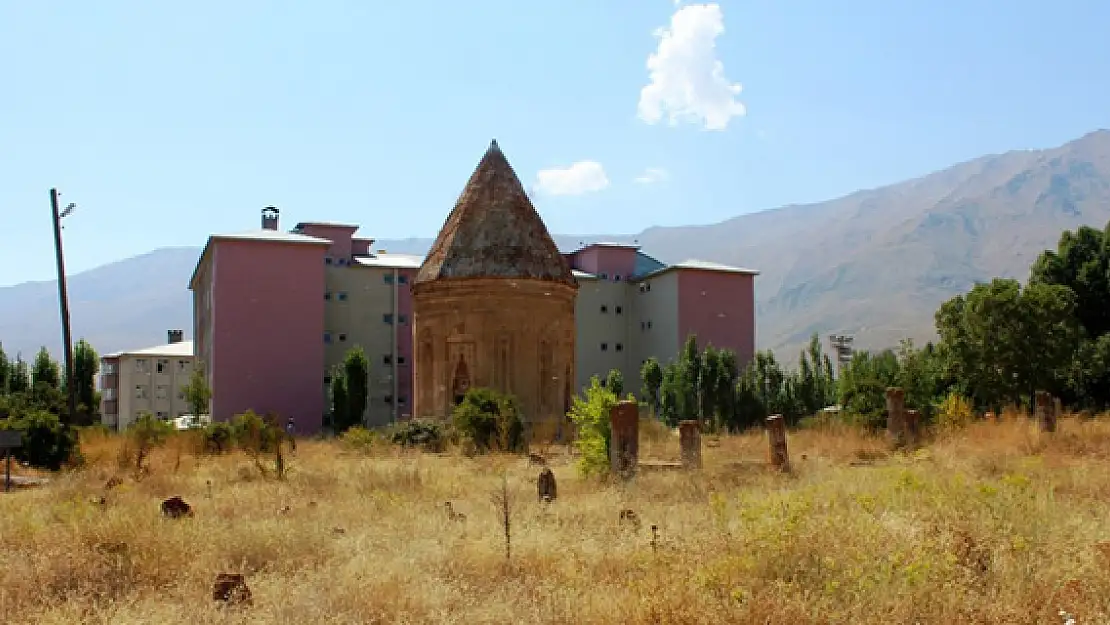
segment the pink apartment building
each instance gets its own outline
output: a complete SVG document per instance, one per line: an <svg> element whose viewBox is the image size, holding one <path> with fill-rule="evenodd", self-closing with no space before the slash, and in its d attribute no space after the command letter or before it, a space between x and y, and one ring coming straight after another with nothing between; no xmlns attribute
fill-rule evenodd
<svg viewBox="0 0 1110 625"><path fill-rule="evenodd" d="M410 283L424 258L373 249L374 240L355 236L359 226L305 221L286 233L278 229L279 210L269 206L262 213L262 229L239 234L210 236L189 286L194 294L194 340L197 366L203 366L213 391L211 414L220 421L249 409L295 417L299 431L310 433L319 430L327 407L331 373L353 346L361 346L370 360L370 395L364 421L373 426L410 418L413 385ZM614 368L622 370L628 391L639 392L639 366L651 356L665 363L675 357L688 335L696 334L700 343L734 350L742 367L753 358L755 340L754 271L696 260L666 266L630 244L595 243L565 254L580 285L576 305L576 365L578 389Z"/></svg>

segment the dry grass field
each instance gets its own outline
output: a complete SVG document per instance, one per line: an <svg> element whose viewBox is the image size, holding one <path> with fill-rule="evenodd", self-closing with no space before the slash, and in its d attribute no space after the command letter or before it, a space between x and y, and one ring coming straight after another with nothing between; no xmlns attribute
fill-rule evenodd
<svg viewBox="0 0 1110 625"><path fill-rule="evenodd" d="M980 423L932 442L914 454L887 454L883 443L848 429L791 431L792 475L774 474L765 468L766 442L760 434L730 437L705 450L705 471L695 474L672 471L643 472L628 484L577 478L570 456L550 453L559 488L557 501L547 507L537 502L534 480L538 470L521 457L428 456L386 446L359 453L336 442L301 442L283 481L264 476L247 456L193 457L172 444L153 453L149 475L106 491L103 484L117 473L118 438L86 438L84 468L56 476L48 486L0 495L0 623L292 623L707 623L1064 623L1063 610L1083 623L1110 623L1110 421L1063 419L1055 436L1038 436L1031 421L1012 417L1000 423ZM219 607L211 598L212 581L219 572L244 573L254 597L251 606ZM656 431L643 433L642 458L678 458L678 438ZM505 474L510 495L511 559L507 561L500 511L493 501ZM158 503L171 495L182 495L196 510L193 518L163 520ZM643 522L639 530L617 522L621 509L632 508ZM448 519L446 500L467 519Z"/></svg>

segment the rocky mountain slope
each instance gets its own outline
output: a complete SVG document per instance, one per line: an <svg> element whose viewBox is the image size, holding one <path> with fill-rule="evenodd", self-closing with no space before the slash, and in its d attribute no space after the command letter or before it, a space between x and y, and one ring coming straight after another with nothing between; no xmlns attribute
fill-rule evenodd
<svg viewBox="0 0 1110 625"><path fill-rule="evenodd" d="M645 251L668 263L692 257L760 269L757 285L759 346L772 349L790 362L811 333L853 333L860 348L891 346L904 336L921 341L933 338L932 315L942 301L991 276L1025 277L1030 264L1043 249L1054 247L1061 231L1085 224L1104 227L1110 219L1110 131L1101 130L1054 149L1019 151L982 157L915 179L817 204L788 206L741 216L713 225L648 229L632 236L555 236L561 248L572 248L582 240L637 240ZM159 250L73 276L70 281L75 336L85 336L102 352L152 345L164 340L166 328L191 329L191 299L186 287L200 248L175 248ZM0 339L9 353L31 354L42 344L55 351L60 342L55 284L46 282L0 288ZM395 252L424 253L432 238L380 241L374 246Z"/></svg>

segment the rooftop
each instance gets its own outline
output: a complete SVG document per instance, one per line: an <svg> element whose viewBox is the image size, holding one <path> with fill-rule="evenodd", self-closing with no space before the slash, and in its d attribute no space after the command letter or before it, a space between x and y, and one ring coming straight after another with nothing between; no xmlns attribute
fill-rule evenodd
<svg viewBox="0 0 1110 625"><path fill-rule="evenodd" d="M759 275L759 270L736 267L718 263L693 259L690 259L662 267L640 277L644 278L661 274L671 270L679 269L708 271L752 275Z"/></svg>
<svg viewBox="0 0 1110 625"><path fill-rule="evenodd" d="M125 356L155 356L178 357L192 357L194 354L193 348L194 346L193 341L180 341L182 342L173 343L133 350L123 351L103 355L102 358L117 358Z"/></svg>
<svg viewBox="0 0 1110 625"><path fill-rule="evenodd" d="M331 240L290 232L284 232L276 230L262 229L257 229L236 233L212 234L209 240L228 240L261 241L312 244L324 244L331 245Z"/></svg>
<svg viewBox="0 0 1110 625"><path fill-rule="evenodd" d="M387 268L408 269L419 269L423 261L423 257L408 254L380 253L367 256L358 256L354 258L353 263L361 266Z"/></svg>
<svg viewBox="0 0 1110 625"><path fill-rule="evenodd" d="M519 180L497 143L493 141L474 171L426 257L415 280L415 284L440 280L492 277L541 280L576 285L569 264L559 251Z"/></svg>

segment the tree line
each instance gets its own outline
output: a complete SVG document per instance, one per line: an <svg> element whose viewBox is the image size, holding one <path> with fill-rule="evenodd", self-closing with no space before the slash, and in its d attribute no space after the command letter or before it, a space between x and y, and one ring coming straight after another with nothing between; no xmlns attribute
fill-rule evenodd
<svg viewBox="0 0 1110 625"><path fill-rule="evenodd" d="M845 418L875 427L883 421L885 389L894 385L905 389L907 406L919 410L927 421L935 418L941 406L962 400L978 411L998 411L1009 404L1030 409L1035 391L1048 391L1075 409L1104 410L1110 407L1110 224L1101 230L1087 226L1061 233L1056 249L1043 251L1032 265L1025 285L1013 278L993 278L945 301L933 315L939 341L918 347L908 339L895 348L856 352L837 376L815 333L794 371L785 370L770 351L757 352L749 365L739 371L734 352L700 346L692 335L676 358L665 366L650 358L640 370L644 399L667 424L694 417L714 426L735 430L757 425L769 414L781 414L792 424L833 404Z"/></svg>

